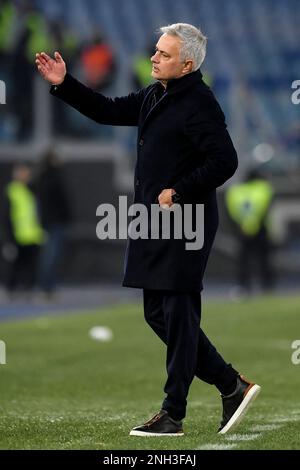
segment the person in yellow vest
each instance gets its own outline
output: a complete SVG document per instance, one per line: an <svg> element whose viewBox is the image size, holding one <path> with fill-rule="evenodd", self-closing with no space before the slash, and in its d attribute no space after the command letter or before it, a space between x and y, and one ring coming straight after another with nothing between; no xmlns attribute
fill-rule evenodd
<svg viewBox="0 0 300 470"><path fill-rule="evenodd" d="M31 168L27 165L23 163L16 165L13 169L12 181L5 187L5 200L6 204L5 217L6 245L10 247L10 253L14 252L7 274L6 285L9 292L12 292L19 288L29 291L34 287L36 279L36 272L40 246L42 245L44 237L44 233L39 221L36 199L34 194L29 185L31 176Z"/></svg>
<svg viewBox="0 0 300 470"><path fill-rule="evenodd" d="M17 15L16 8L14 4L11 0L1 0L0 5L0 49L1 71L1 79L6 79L10 63L10 58L14 45L15 35L15 31L17 19Z"/></svg>
<svg viewBox="0 0 300 470"><path fill-rule="evenodd" d="M259 267L259 277L261 286L264 290L268 290L273 287L274 281L274 274L270 258L272 245L270 237L269 226L269 213L274 194L272 186L262 175L258 170L254 169L249 171L243 183L231 186L225 193L225 202L229 216L234 225L236 235L239 241L238 264L238 283L241 288L250 293L253 274L255 274L255 267Z"/></svg>
<svg viewBox="0 0 300 470"><path fill-rule="evenodd" d="M11 62L11 97L10 101L12 111L14 114L16 125L16 140L21 141L31 139L34 122L34 111L33 107L34 99L34 81L32 64L35 53L37 47L43 47L43 50L51 50L55 46L47 20L44 14L30 2L24 5L20 10L19 31L16 37Z"/></svg>

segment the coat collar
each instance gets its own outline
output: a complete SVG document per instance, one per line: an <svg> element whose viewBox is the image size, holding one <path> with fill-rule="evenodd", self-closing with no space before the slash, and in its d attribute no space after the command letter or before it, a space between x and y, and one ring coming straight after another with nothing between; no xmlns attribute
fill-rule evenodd
<svg viewBox="0 0 300 470"><path fill-rule="evenodd" d="M166 89L163 86L159 81L153 86L157 88L153 88L152 86L149 92L145 99L146 102L148 97L153 100L150 108L147 113L144 104L142 107L142 122L139 129L139 135L141 135L147 122L149 122L150 118L167 96L180 92L186 89L192 85L201 82L202 74L199 69L196 71L177 79L173 79L168 81Z"/></svg>
<svg viewBox="0 0 300 470"><path fill-rule="evenodd" d="M166 89L166 91L168 95L179 92L189 87L195 83L198 82L199 84L202 78L202 74L199 69L196 71L188 74L176 79L172 79L168 81ZM158 87L162 87L162 84L158 83Z"/></svg>

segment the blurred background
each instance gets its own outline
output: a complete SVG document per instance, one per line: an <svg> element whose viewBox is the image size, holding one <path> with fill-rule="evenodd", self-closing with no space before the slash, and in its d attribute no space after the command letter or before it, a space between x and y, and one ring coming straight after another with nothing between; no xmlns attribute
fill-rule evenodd
<svg viewBox="0 0 300 470"><path fill-rule="evenodd" d="M3 287L3 299L21 289L39 291L51 295L58 287L109 286L113 299L115 294L114 286L121 286L125 240L98 240L96 236L96 208L103 202L118 205L118 195L132 196L136 130L131 128L121 128L97 125L49 95L49 86L39 77L34 64L35 51L45 51L52 55L58 49L67 63L68 71L89 86L109 96L123 95L150 83L150 57L157 40L155 33L160 26L176 22L188 22L200 27L208 39L207 55L202 70L205 80L212 88L224 111L229 130L239 155L239 170L229 184L218 191L220 206L220 227L206 274L206 285L233 296L263 290L299 287L300 263L300 106L292 103L292 83L300 77L300 8L297 0L253 0L249 2L238 0L125 0L54 0L48 1L0 0L0 78L6 85L6 104L0 104L0 200L1 234L0 281ZM18 208L30 214L28 239L20 227L19 240L16 244L16 228L10 207L20 197L28 206ZM33 218L34 206L38 211Z"/></svg>

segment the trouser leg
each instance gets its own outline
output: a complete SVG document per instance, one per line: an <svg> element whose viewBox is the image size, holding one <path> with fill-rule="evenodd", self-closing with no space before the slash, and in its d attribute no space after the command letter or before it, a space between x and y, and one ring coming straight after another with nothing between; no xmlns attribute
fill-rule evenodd
<svg viewBox="0 0 300 470"><path fill-rule="evenodd" d="M228 364L224 360L199 327L201 315L201 298L200 293L180 293L168 291L156 291L144 290L144 311L146 320L154 331L167 345L167 367L168 377L165 388L167 397L163 405L175 419L182 419L185 414L186 400L190 384L195 376L208 383L213 384L224 394L231 390L236 381L237 372Z"/></svg>
<svg viewBox="0 0 300 470"><path fill-rule="evenodd" d="M167 410L174 419L182 420L185 416L188 392L196 370L198 347L198 331L200 322L199 293L188 294L166 293L163 299L163 310L166 330L167 350L166 366L167 368L167 380L164 389L166 397L163 403L162 408Z"/></svg>
<svg viewBox="0 0 300 470"><path fill-rule="evenodd" d="M271 259L271 242L267 239L268 235L264 232L258 237L257 244L257 251L258 257L257 255L259 266L259 271L261 282L262 287L266 290L271 289L274 285L274 273L272 268Z"/></svg>
<svg viewBox="0 0 300 470"><path fill-rule="evenodd" d="M23 263L24 265L23 258L23 247L21 246L17 246L17 251L15 259L12 262L9 266L7 272L6 284L6 288L10 291L14 291L18 285L20 280L20 274L22 274L23 270Z"/></svg>
<svg viewBox="0 0 300 470"><path fill-rule="evenodd" d="M238 282L242 287L248 291L252 290L251 289L251 264L253 256L253 246L250 239L249 241L245 237L240 239L240 245L238 255Z"/></svg>

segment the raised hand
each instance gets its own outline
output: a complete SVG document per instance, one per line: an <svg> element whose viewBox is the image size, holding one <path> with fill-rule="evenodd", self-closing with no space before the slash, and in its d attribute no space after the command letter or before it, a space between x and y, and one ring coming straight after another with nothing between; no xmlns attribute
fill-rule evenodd
<svg viewBox="0 0 300 470"><path fill-rule="evenodd" d="M58 85L62 83L65 77L66 73L66 65L60 54L56 51L54 55L54 59L49 56L46 53L42 52L36 54L36 59L35 61L40 74L42 77L53 85Z"/></svg>

